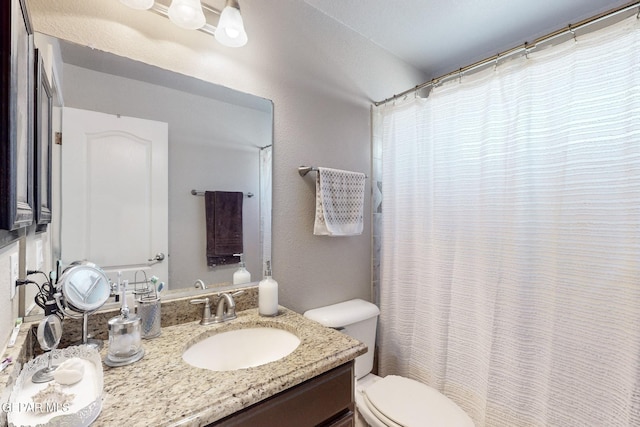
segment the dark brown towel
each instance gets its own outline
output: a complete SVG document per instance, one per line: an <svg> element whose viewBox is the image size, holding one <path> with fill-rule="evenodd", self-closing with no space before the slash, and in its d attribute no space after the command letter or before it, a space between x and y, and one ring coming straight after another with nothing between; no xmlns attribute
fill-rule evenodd
<svg viewBox="0 0 640 427"><path fill-rule="evenodd" d="M206 230L207 240L207 266L234 264L240 263L240 258L232 256L243 252L242 208L243 202L243 192L237 192L205 191Z"/></svg>

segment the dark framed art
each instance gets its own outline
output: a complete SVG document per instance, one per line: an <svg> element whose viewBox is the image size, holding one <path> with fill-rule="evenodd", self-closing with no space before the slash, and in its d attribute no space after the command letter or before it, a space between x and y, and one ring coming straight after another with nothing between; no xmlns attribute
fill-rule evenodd
<svg viewBox="0 0 640 427"><path fill-rule="evenodd" d="M35 71L35 98L34 133L35 137L34 168L34 195L35 221L38 226L45 225L51 222L51 161L52 139L52 110L53 106L52 91L46 71L43 59L36 48L34 55Z"/></svg>
<svg viewBox="0 0 640 427"><path fill-rule="evenodd" d="M24 0L11 0L3 3L0 25L0 49L2 58L0 60L0 222L0 229L11 231L31 225L34 219L33 196L33 101L34 94L33 79L33 44L31 28ZM0 237L0 243L5 243L9 237L5 231Z"/></svg>

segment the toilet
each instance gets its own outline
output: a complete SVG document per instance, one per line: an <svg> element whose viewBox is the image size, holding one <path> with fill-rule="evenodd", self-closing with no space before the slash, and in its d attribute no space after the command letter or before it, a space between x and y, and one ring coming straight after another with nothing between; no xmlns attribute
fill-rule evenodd
<svg viewBox="0 0 640 427"><path fill-rule="evenodd" d="M390 375L383 378L372 374L377 322L380 311L376 305L360 299L356 299L306 311L304 316L328 327L334 328L366 344L369 351L355 359L355 396L356 406L361 415L371 427L474 427L474 423L468 415L451 400L433 388L414 380L394 375Z"/></svg>

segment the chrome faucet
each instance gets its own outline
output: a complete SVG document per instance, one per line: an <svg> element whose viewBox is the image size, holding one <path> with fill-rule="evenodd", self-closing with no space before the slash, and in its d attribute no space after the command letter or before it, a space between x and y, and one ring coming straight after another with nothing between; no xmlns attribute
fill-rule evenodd
<svg viewBox="0 0 640 427"><path fill-rule="evenodd" d="M204 282L200 279L197 279L194 284L195 288L207 289L207 287Z"/></svg>
<svg viewBox="0 0 640 427"><path fill-rule="evenodd" d="M219 297L216 308L216 315L212 317L210 300L208 297L190 300L190 304L204 304L204 308L202 318L200 322L201 325L208 325L223 322L237 318L235 300L232 298L245 292L243 291L239 291L232 294L226 293L222 293Z"/></svg>
<svg viewBox="0 0 640 427"><path fill-rule="evenodd" d="M234 297L245 292L243 291L239 291L232 294L227 293L223 293L220 295L217 303L216 314L215 318L217 322L222 322L234 319L237 317L236 312L236 307Z"/></svg>

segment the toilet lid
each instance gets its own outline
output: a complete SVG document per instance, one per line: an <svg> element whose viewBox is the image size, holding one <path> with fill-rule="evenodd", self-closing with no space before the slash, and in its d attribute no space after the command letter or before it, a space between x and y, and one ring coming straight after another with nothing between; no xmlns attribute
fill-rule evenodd
<svg viewBox="0 0 640 427"><path fill-rule="evenodd" d="M427 426L432 427L474 427L473 421L461 408L448 398L433 388L419 382L399 376L390 375L380 380L363 390L366 403L379 418L386 424L390 426L417 427Z"/></svg>

